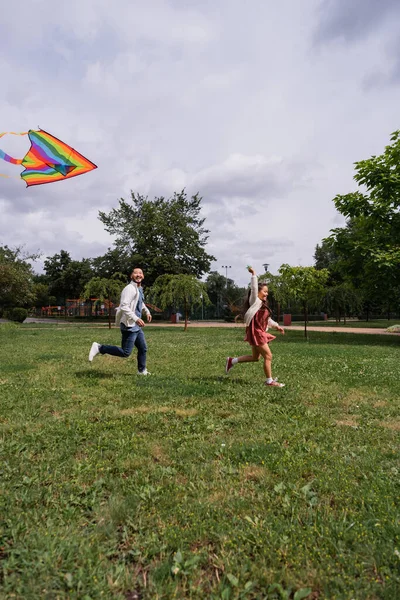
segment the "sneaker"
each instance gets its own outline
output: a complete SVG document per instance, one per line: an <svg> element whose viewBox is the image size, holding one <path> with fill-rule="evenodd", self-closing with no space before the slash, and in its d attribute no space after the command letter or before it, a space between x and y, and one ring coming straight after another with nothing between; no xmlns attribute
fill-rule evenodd
<svg viewBox="0 0 400 600"><path fill-rule="evenodd" d="M137 373L138 375L142 375L146 376L151 374L146 368L142 371L138 371Z"/></svg>
<svg viewBox="0 0 400 600"><path fill-rule="evenodd" d="M229 356L226 360L226 364L225 369L226 374L232 369L234 365L232 364L232 360L234 360L230 357Z"/></svg>
<svg viewBox="0 0 400 600"><path fill-rule="evenodd" d="M99 354L100 344L96 342L93 342L90 350L88 360L91 362L96 355Z"/></svg>
<svg viewBox="0 0 400 600"><path fill-rule="evenodd" d="M275 379L274 379L269 383L268 384L266 380L265 383L266 386L276 387L280 387L280 388L285 386L285 384L281 383L280 383Z"/></svg>

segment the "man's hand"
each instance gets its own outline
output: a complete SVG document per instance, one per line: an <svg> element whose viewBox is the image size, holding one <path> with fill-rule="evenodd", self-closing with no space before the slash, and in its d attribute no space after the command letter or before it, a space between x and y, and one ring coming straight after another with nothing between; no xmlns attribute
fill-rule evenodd
<svg viewBox="0 0 400 600"><path fill-rule="evenodd" d="M144 321L140 318L139 318L136 320L136 324L140 326L138 327L144 327L145 325Z"/></svg>
<svg viewBox="0 0 400 600"><path fill-rule="evenodd" d="M152 315L149 313L147 313L147 321L149 324L152 320Z"/></svg>
<svg viewBox="0 0 400 600"><path fill-rule="evenodd" d="M278 331L282 334L283 334L284 336L285 332L284 328L280 326L279 328L278 326Z"/></svg>
<svg viewBox="0 0 400 600"><path fill-rule="evenodd" d="M247 266L247 270L253 275L255 275L256 274L254 269L250 266Z"/></svg>

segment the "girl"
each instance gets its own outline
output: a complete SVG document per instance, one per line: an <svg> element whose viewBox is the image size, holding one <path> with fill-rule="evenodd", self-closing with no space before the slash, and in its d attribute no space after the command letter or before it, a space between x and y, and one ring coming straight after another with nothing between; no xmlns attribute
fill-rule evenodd
<svg viewBox="0 0 400 600"><path fill-rule="evenodd" d="M255 271L252 267L248 267L248 271L252 274L251 281L251 286L244 306L245 310L244 320L246 325L246 333L245 340L251 345L252 351L252 355L247 355L234 358L228 357L226 361L226 366L225 370L227 374L236 363L249 362L255 362L259 360L260 354L263 358L264 364L264 370L266 377L265 385L273 387L284 387L284 384L272 378L271 369L272 354L268 343L276 338L267 332L268 327L272 327L284 334L284 329L277 323L270 318L270 312L267 301L268 295L268 288L266 284L258 281Z"/></svg>

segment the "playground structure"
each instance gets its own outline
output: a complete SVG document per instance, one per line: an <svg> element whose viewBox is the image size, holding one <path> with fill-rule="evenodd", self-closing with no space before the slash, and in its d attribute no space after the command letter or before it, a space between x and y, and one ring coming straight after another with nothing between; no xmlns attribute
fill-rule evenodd
<svg viewBox="0 0 400 600"><path fill-rule="evenodd" d="M41 308L41 316L46 317L105 317L109 316L109 311L111 312L111 316L114 317L117 306L113 303L106 300L102 300L98 298L91 298L88 302L80 299L67 299L65 305L45 306Z"/></svg>
<svg viewBox="0 0 400 600"><path fill-rule="evenodd" d="M116 313L117 305L107 300L102 300L98 298L91 298L88 302L80 299L67 299L65 305L46 306L42 307L40 316L45 317L86 317L90 318L95 317L108 317L110 312L113 319ZM162 310L153 304L146 303L147 307L156 313L162 314Z"/></svg>

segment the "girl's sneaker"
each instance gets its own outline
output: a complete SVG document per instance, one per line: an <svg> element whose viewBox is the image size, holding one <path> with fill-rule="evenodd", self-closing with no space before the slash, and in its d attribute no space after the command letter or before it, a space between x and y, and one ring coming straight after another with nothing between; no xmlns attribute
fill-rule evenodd
<svg viewBox="0 0 400 600"><path fill-rule="evenodd" d="M226 364L225 369L226 375L231 370L234 365L232 363L232 358L230 357L229 356L226 360Z"/></svg>
<svg viewBox="0 0 400 600"><path fill-rule="evenodd" d="M285 384L281 383L280 383L275 379L273 379L269 384L266 380L264 385L274 387L279 387L281 388L285 386Z"/></svg>

